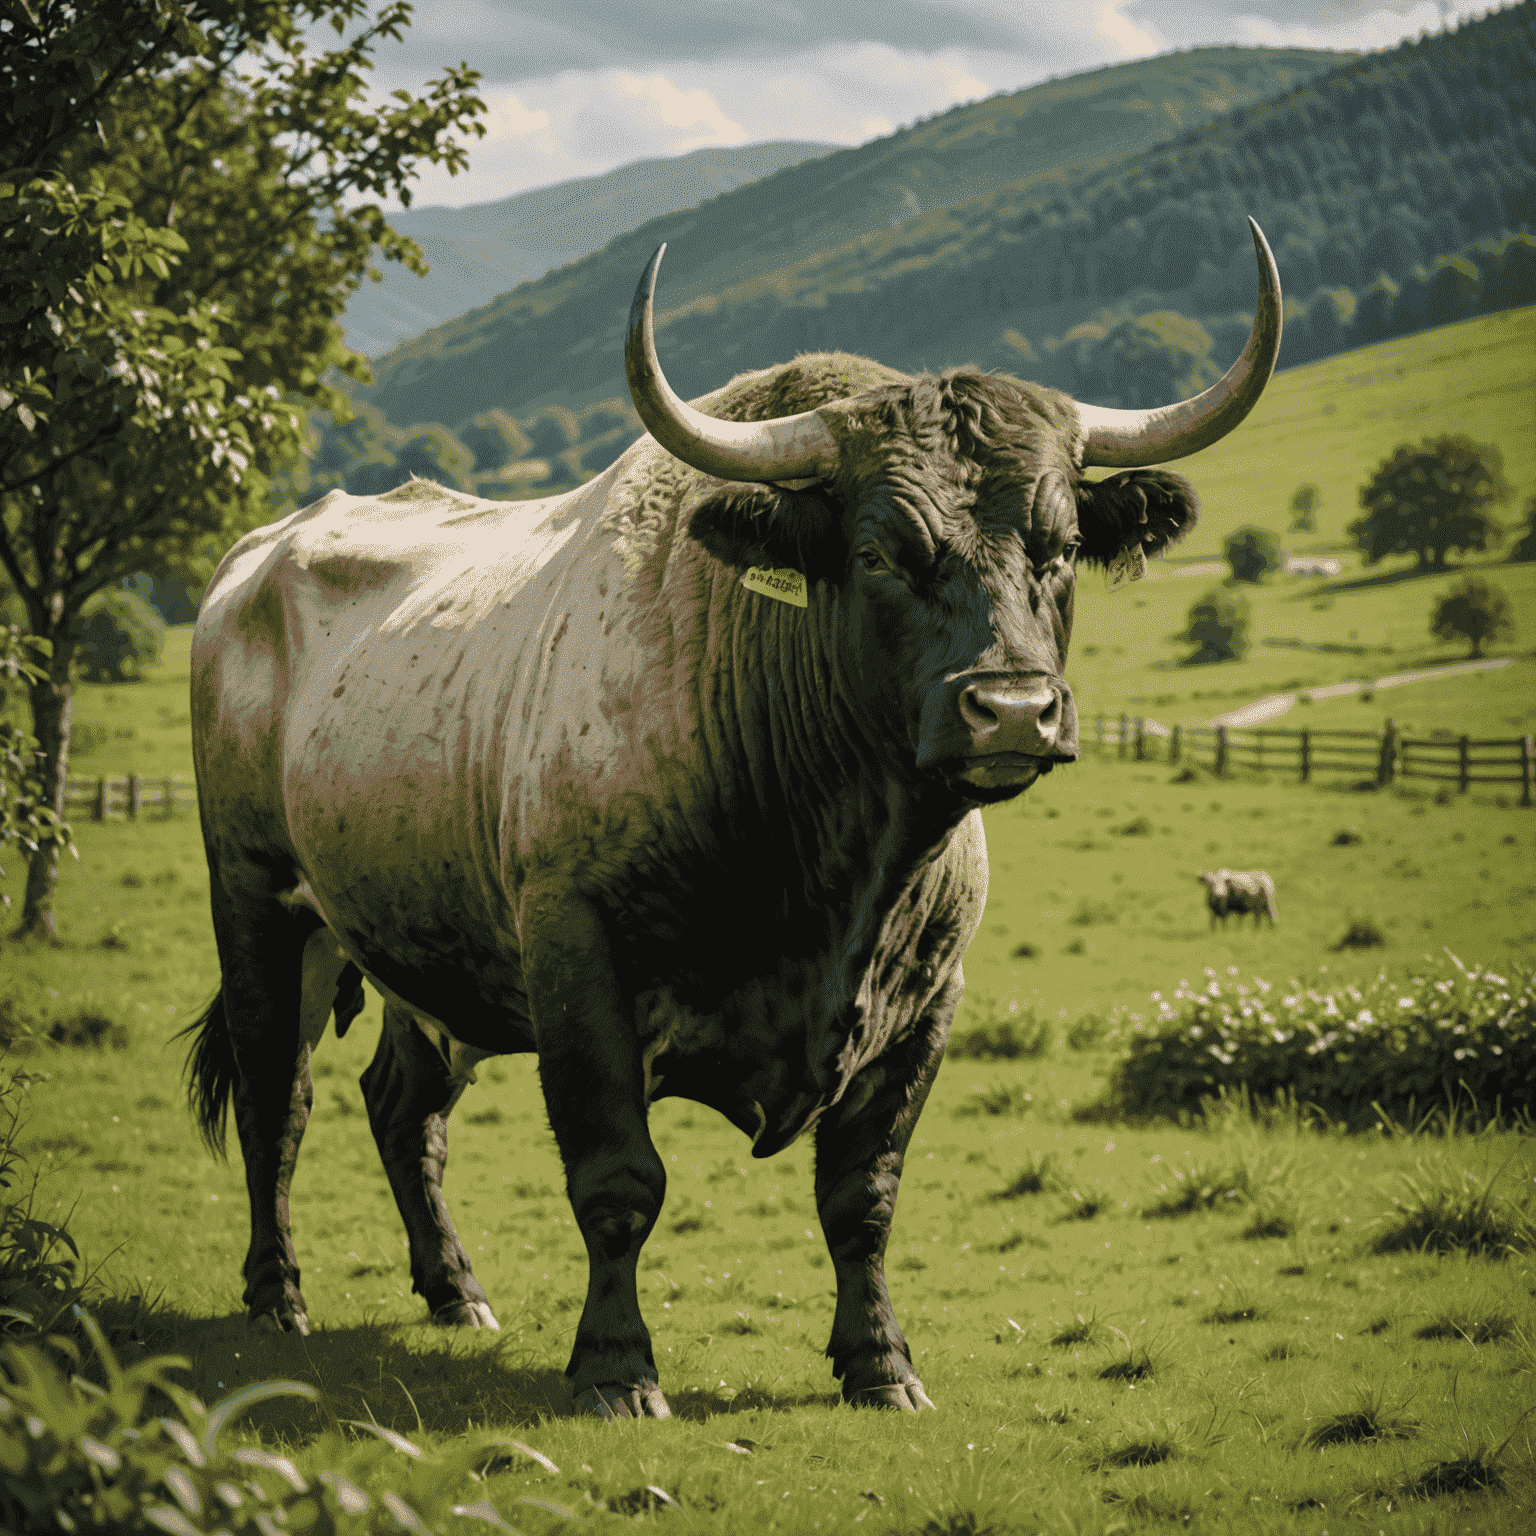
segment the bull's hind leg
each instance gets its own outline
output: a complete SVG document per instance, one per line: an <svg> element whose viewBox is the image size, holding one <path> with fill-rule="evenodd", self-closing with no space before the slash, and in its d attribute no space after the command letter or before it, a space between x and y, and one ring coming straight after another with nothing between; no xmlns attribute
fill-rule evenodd
<svg viewBox="0 0 1536 1536"><path fill-rule="evenodd" d="M472 1063L458 1062L450 1049L448 1060L416 1024L410 1011L393 1002L385 1004L383 1029L375 1057L360 1079L372 1130L409 1238L413 1290L424 1298L435 1323L499 1329L484 1290L472 1272L442 1194L441 1184L447 1153L447 1117L472 1075Z"/></svg>
<svg viewBox="0 0 1536 1536"><path fill-rule="evenodd" d="M951 994L931 1007L910 1036L855 1079L843 1101L817 1121L815 1192L823 1231L834 1265L838 1295L828 1350L846 1402L915 1412L934 1407L912 1366L909 1348L893 1312L884 1274L884 1257L893 1218L905 1152L940 1063L960 989L957 982Z"/></svg>
<svg viewBox="0 0 1536 1536"><path fill-rule="evenodd" d="M313 1103L309 1058L337 1001L346 961L312 912L287 910L274 899L234 900L215 877L212 898L222 975L220 998L232 1064L234 1114L244 1162L251 1217L251 1240L244 1266L244 1300L250 1320L272 1322L281 1331L309 1332L290 1224L290 1189L300 1145Z"/></svg>
<svg viewBox="0 0 1536 1536"><path fill-rule="evenodd" d="M671 1416L660 1389L650 1339L639 1310L635 1273L640 1252L660 1212L666 1186L663 1165L647 1131L641 1054L634 1023L613 973L601 921L587 904L563 895L555 900L529 890L523 900L524 968L547 1110L566 1170L568 1194L589 1256L589 1287L567 1371L577 1411L607 1419Z"/></svg>

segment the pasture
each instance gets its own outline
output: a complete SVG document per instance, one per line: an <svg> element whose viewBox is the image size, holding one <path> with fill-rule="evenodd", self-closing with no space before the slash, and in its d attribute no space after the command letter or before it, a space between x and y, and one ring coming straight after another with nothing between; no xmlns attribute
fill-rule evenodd
<svg viewBox="0 0 1536 1536"><path fill-rule="evenodd" d="M1091 755L987 816L992 885L957 1031L1011 1019L1044 1023L1041 1054L1011 1061L946 1061L910 1152L888 1260L894 1302L936 1413L897 1418L843 1408L824 1358L834 1290L812 1198L809 1141L764 1162L711 1110L662 1100L651 1123L671 1175L666 1209L641 1263L641 1299L676 1422L604 1425L565 1418L563 1376L587 1274L530 1058L490 1060L451 1121L446 1196L503 1331L451 1336L426 1325L356 1082L378 1037L379 1001L315 1060L315 1108L294 1184L293 1223L315 1333L281 1339L247 1330L239 1301L247 1212L240 1161L215 1162L198 1143L180 1086L179 1028L204 1004L217 979L196 818L76 824L81 857L60 875L60 947L6 946L0 996L40 1023L98 1018L126 1046L43 1048L9 1061L33 1073L18 1148L41 1173L38 1213L64 1217L109 1298L99 1309L126 1360L165 1351L190 1357L184 1381L209 1404L250 1382L283 1377L319 1387L319 1403L267 1402L240 1422L300 1457L335 1453L342 1420L376 1420L426 1448L419 1462L366 1438L344 1452L353 1478L426 1501L460 1447L512 1435L552 1460L554 1472L514 1454L480 1484L455 1471L454 1499L487 1498L522 1532L564 1529L561 1505L597 1530L660 1522L678 1530L866 1530L976 1536L985 1531L1530 1531L1536 1485L1536 1257L1372 1251L1412 1190L1459 1192L1487 1180L1511 1202L1532 1197L1536 1146L1522 1130L1344 1136L1286 1115L1132 1127L1095 1117L1123 1016L1205 973L1341 982L1408 970L1441 948L1499 967L1536 953L1536 816L1479 789L1441 804L1423 789L1363 794L1342 779L1191 775ZM1189 466L1208 503L1186 562L1219 558L1221 535L1247 520L1283 528L1290 490L1304 478L1324 484L1322 527L1293 548L1335 551L1359 481L1401 439L1453 428L1500 440L1521 499L1536 481L1536 443L1520 448L1509 398L1536 383L1536 309L1418 336L1279 376L1249 428ZM1406 670L1451 656L1427 637L1427 609L1448 575L1364 582L1349 554L1334 582L1273 580L1253 593L1256 646L1243 663L1183 670L1171 635L1209 578L1180 579L1177 564L1114 594L1084 577L1071 669L1083 708L1195 722L1267 691ZM77 774L189 773L186 629L143 684L79 689ZM1403 725L1504 736L1533 728L1531 661L1498 672L1297 707L1282 725ZM1267 868L1278 887L1279 926L1210 928L1197 870ZM1490 569L1516 605L1518 652L1532 649L1536 566ZM1351 652L1264 647L1263 635L1394 649ZM1380 929L1382 948L1334 949L1355 921Z"/></svg>

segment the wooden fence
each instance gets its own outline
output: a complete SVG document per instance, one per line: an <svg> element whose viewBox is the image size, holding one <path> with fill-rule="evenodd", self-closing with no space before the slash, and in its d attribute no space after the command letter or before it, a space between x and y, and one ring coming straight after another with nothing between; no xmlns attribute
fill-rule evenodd
<svg viewBox="0 0 1536 1536"><path fill-rule="evenodd" d="M66 816L83 812L94 822L120 817L136 819L142 816L168 820L178 810L196 809L195 781L186 775L152 778L130 775L125 777L69 778L66 799Z"/></svg>
<svg viewBox="0 0 1536 1536"><path fill-rule="evenodd" d="M1116 719L1097 716L1092 738L1101 753L1111 749L1120 760L1206 763L1219 777L1235 767L1294 773L1305 783L1317 772L1343 772L1370 779L1383 788L1398 779L1422 779L1453 783L1461 794L1474 784L1520 785L1520 805L1530 808L1536 783L1536 736L1486 740L1446 734L1428 738L1404 738L1389 718L1381 731L1172 726L1123 714Z"/></svg>

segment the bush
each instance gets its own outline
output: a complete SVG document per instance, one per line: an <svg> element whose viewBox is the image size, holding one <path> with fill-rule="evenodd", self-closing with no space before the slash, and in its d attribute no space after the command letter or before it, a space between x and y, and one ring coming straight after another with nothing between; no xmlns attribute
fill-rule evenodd
<svg viewBox="0 0 1536 1536"><path fill-rule="evenodd" d="M1013 1060L1021 1058L1036 1058L1045 1054L1050 1047L1052 1030L1049 1024L1036 1018L1032 1012L1012 1013L991 1017L979 1026L952 1035L945 1053L954 1058L984 1060Z"/></svg>
<svg viewBox="0 0 1536 1536"><path fill-rule="evenodd" d="M84 619L77 651L77 665L82 676L89 681L122 683L141 676L144 667L159 660L165 626L159 614L136 592L112 589L99 594L85 605Z"/></svg>
<svg viewBox="0 0 1536 1536"><path fill-rule="evenodd" d="M1159 999L1159 1016L1149 1024L1135 1019L1110 1080L1107 1105L1122 1116L1186 1116L1200 1113L1204 1100L1245 1087L1256 1103L1291 1095L1353 1131L1381 1123L1381 1113L1413 1123L1436 1109L1465 1118L1490 1118L1500 1102L1505 1110L1528 1107L1536 1074L1536 970L1519 966L1509 978L1449 958L1403 980L1382 974L1364 986L1322 990L1293 983L1282 991L1257 978L1251 986L1222 981L1209 969L1203 991L1182 983L1171 1001Z"/></svg>
<svg viewBox="0 0 1536 1536"><path fill-rule="evenodd" d="M1267 529L1250 526L1238 530L1225 541L1225 557L1232 571L1234 580L1255 583L1282 567L1283 555L1275 535Z"/></svg>
<svg viewBox="0 0 1536 1536"><path fill-rule="evenodd" d="M1189 610L1186 630L1176 638L1193 644L1197 648L1185 660L1184 665L1199 665L1239 659L1246 654L1249 646L1248 632L1250 613L1247 599L1240 594L1218 587L1198 599Z"/></svg>

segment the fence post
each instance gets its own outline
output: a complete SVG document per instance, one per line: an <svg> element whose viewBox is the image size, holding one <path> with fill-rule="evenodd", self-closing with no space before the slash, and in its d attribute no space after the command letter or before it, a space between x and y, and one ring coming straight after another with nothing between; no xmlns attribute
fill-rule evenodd
<svg viewBox="0 0 1536 1536"><path fill-rule="evenodd" d="M1146 756L1145 745L1145 721L1139 716L1135 721L1134 758L1138 763L1144 761Z"/></svg>
<svg viewBox="0 0 1536 1536"><path fill-rule="evenodd" d="M1119 718L1119 724L1117 754L1122 761L1126 756L1129 732L1129 717L1123 712Z"/></svg>
<svg viewBox="0 0 1536 1536"><path fill-rule="evenodd" d="M1458 793L1465 793L1469 787L1470 779L1470 763L1469 740L1468 735L1461 735L1459 742L1459 772Z"/></svg>
<svg viewBox="0 0 1536 1536"><path fill-rule="evenodd" d="M1300 780L1303 784L1309 781L1311 765L1310 740L1310 730L1303 728L1300 739Z"/></svg>
<svg viewBox="0 0 1536 1536"><path fill-rule="evenodd" d="M101 776L98 780L90 818L96 822L105 821L107 805L107 779Z"/></svg>
<svg viewBox="0 0 1536 1536"><path fill-rule="evenodd" d="M1101 750L1104 743L1104 717L1101 713L1095 716L1094 729L1096 746Z"/></svg>
<svg viewBox="0 0 1536 1536"><path fill-rule="evenodd" d="M130 819L137 819L142 803L142 782L140 776L136 774L131 774L128 780L128 790L127 813Z"/></svg>
<svg viewBox="0 0 1536 1536"><path fill-rule="evenodd" d="M174 807L174 792L172 779L168 777L163 782L163 815L167 820L172 816Z"/></svg>
<svg viewBox="0 0 1536 1536"><path fill-rule="evenodd" d="M1180 759L1182 746L1182 726L1176 723L1172 728L1169 746L1169 761L1171 765L1177 765Z"/></svg>
<svg viewBox="0 0 1536 1536"><path fill-rule="evenodd" d="M1255 744L1255 769L1259 772L1263 772L1263 765L1264 733L1262 729L1257 729L1254 734Z"/></svg>
<svg viewBox="0 0 1536 1536"><path fill-rule="evenodd" d="M1217 725L1215 735L1215 756L1213 770L1217 778L1225 775L1227 765L1228 743L1227 727L1223 725Z"/></svg>
<svg viewBox="0 0 1536 1536"><path fill-rule="evenodd" d="M1520 805L1527 808L1531 807L1533 802L1533 779L1536 779L1536 736L1527 733L1521 741L1522 762L1521 766L1522 790Z"/></svg>
<svg viewBox="0 0 1536 1536"><path fill-rule="evenodd" d="M1398 737L1394 721L1389 717L1384 723L1377 776L1377 787L1386 787L1393 781L1398 745Z"/></svg>

